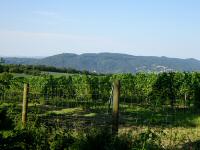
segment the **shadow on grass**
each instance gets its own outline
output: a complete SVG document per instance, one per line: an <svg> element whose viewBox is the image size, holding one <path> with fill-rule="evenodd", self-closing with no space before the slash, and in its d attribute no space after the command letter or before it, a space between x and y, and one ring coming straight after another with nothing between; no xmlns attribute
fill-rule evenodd
<svg viewBox="0 0 200 150"><path fill-rule="evenodd" d="M199 141L185 143L185 144L181 146L182 147L178 149L181 150L183 150L181 149L188 150L199 150L200 148L200 141L198 140Z"/></svg>
<svg viewBox="0 0 200 150"><path fill-rule="evenodd" d="M30 120L34 120L36 117L40 119L38 120L48 125L52 125L59 124L77 126L81 126L96 125L102 126L106 124L111 123L111 116L112 118L111 112L107 115L107 106L102 104L95 105L90 103L86 103L86 104L74 102L68 103L63 103L59 106L53 105L30 104L28 109L29 115ZM127 127L136 126L162 127L196 127L200 122L200 112L195 110L191 108L177 108L179 107L173 109L169 106L155 107L151 107L143 105L134 105L132 106L124 107L120 107L120 125ZM13 107L15 114L21 114L21 105L17 104ZM4 107L10 108L10 105Z"/></svg>
<svg viewBox="0 0 200 150"><path fill-rule="evenodd" d="M135 106L126 111L122 112L120 116L120 123L126 126L141 126L145 125L151 127L195 127L198 125L197 120L198 122L198 117L200 117L200 113L196 111L195 111L191 108L173 108L173 109L169 107L155 108L150 107L146 108L144 108L144 106L135 107Z"/></svg>
<svg viewBox="0 0 200 150"><path fill-rule="evenodd" d="M64 102L57 103L53 103L39 104L38 106L38 104L29 106L29 112L36 112L38 114L45 114L47 112L54 111L58 111L64 109L71 108L69 109L74 108L80 108L78 107L84 108L89 110L94 108L96 112L97 110L98 112L99 107L101 107L105 104L103 103L86 102L69 101L62 101ZM102 111L101 108L100 110Z"/></svg>
<svg viewBox="0 0 200 150"><path fill-rule="evenodd" d="M108 115L104 114L104 112L108 112L102 109L102 104L98 105L91 105L91 103L86 103L86 104L74 102L70 102L70 104L68 103L61 103L63 104L58 106L54 105L45 105L29 103L28 110L28 120L30 123L39 124L41 123L50 127L56 127L54 126L63 127L69 127L73 128L95 126L102 126L110 124L110 120ZM20 121L22 110L22 105L18 103L5 103L0 105L2 109L11 111L10 115L14 116L18 116L18 121Z"/></svg>
<svg viewBox="0 0 200 150"><path fill-rule="evenodd" d="M200 121L199 119L200 115L200 113L196 111L195 111L191 108L175 108L173 109L169 107L157 108L147 107L142 106L138 107L128 108L120 112L120 118L119 116L120 125L126 127L137 126L160 127L196 127ZM111 124L112 118L112 117L111 113L107 114L107 108L105 107L90 108L86 109L79 107L82 110L75 108L68 108L64 107L66 108L61 108L57 109L56 108L54 112L51 108L50 112L40 116L40 118L43 122L50 123L47 125L52 125L56 123L59 124L67 125L72 126L80 126L84 127L95 125L99 126L103 126L106 124Z"/></svg>
<svg viewBox="0 0 200 150"><path fill-rule="evenodd" d="M54 127L56 126L64 128L81 129L85 128L89 128L92 126L107 126L111 124L111 116L103 113L96 113L89 109L85 109L79 108L80 109L75 108L69 111L69 107L68 110L66 109L58 111L53 111L50 113L38 116L39 120L39 122L45 124L46 126L50 126ZM67 110L66 112L64 111Z"/></svg>

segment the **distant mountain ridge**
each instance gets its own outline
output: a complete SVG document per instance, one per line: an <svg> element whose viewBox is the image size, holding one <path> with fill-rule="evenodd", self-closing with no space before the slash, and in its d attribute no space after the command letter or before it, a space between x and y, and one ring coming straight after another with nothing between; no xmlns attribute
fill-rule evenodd
<svg viewBox="0 0 200 150"><path fill-rule="evenodd" d="M135 73L141 71L149 72L156 71L154 72L169 71L200 71L200 61L195 59L190 59L170 58L166 57L146 56L135 56L126 54L114 53L86 53L81 55L70 53L65 53L51 56L43 58L27 58L7 57L3 59L5 59L5 63L10 64L28 64L43 65L59 67L71 68L79 70L86 70L91 72L104 73Z"/></svg>

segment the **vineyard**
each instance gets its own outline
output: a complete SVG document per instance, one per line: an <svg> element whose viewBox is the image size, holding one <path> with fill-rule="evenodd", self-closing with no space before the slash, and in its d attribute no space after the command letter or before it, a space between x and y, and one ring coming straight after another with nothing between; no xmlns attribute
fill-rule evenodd
<svg viewBox="0 0 200 150"><path fill-rule="evenodd" d="M197 149L200 145L200 73L194 72L166 72L162 73L148 73L126 74L100 75L71 74L69 75L56 76L52 74L46 74L23 76L7 73L0 73L0 112L1 116L0 125L0 149L96 149L192 149ZM117 134L113 134L113 106L115 105L113 100L115 96L114 91L115 89L113 84L116 80L120 82L119 89L119 120L117 120ZM27 109L27 117L23 122L22 111L24 94L24 89L26 89Z"/></svg>

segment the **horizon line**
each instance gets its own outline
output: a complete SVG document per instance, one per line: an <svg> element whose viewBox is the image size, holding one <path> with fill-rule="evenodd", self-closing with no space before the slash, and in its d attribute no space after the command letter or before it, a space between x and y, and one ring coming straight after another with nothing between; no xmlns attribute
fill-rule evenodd
<svg viewBox="0 0 200 150"><path fill-rule="evenodd" d="M21 55L13 55L15 56L9 55L1 55L0 53L0 57L7 58L27 58L42 59L47 57L56 56L54 55L69 54L73 54L77 55L81 56L79 55L90 54L117 54L126 55L140 57L156 57L160 58L164 57L167 58L182 59L188 60L189 59L199 60L200 62L200 59L194 58L185 58L177 57L163 56L143 55L135 55L128 53L123 53L111 52L107 52L87 53L88 52L84 53L72 53L62 52L64 53L50 54L52 55L40 56L31 56L23 55L25 56Z"/></svg>

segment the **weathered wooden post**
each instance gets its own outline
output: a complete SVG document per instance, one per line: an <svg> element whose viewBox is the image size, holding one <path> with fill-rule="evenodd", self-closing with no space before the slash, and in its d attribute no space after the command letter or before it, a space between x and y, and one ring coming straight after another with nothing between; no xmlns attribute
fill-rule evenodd
<svg viewBox="0 0 200 150"><path fill-rule="evenodd" d="M119 112L119 105L120 89L120 82L119 80L115 80L113 83L113 105L112 120L112 133L113 135L118 133L118 128Z"/></svg>
<svg viewBox="0 0 200 150"><path fill-rule="evenodd" d="M187 95L187 93L185 93L184 104L184 108L186 108Z"/></svg>
<svg viewBox="0 0 200 150"><path fill-rule="evenodd" d="M22 126L25 127L26 125L27 120L27 116L28 102L29 88L29 84L25 83L24 85L23 98L22 113Z"/></svg>

